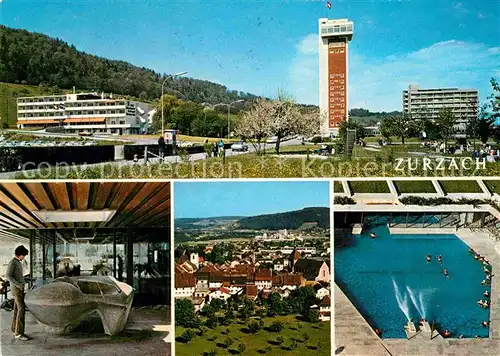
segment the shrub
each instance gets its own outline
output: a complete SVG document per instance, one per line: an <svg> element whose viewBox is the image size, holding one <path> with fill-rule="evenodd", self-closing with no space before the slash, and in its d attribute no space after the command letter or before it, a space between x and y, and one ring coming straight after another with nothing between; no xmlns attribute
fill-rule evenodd
<svg viewBox="0 0 500 356"><path fill-rule="evenodd" d="M282 323L279 321L274 321L269 328L270 331L274 332L278 332L282 331L283 327Z"/></svg>
<svg viewBox="0 0 500 356"><path fill-rule="evenodd" d="M246 350L246 346L242 343L241 342L238 346L238 350L241 354L242 353Z"/></svg>
<svg viewBox="0 0 500 356"><path fill-rule="evenodd" d="M235 341L231 338L228 338L225 340L224 341L223 345L224 344L226 348L229 348L234 342Z"/></svg>
<svg viewBox="0 0 500 356"><path fill-rule="evenodd" d="M196 335L194 331L190 329L188 329L184 331L184 332L181 336L182 340L186 343L189 343L195 336Z"/></svg>
<svg viewBox="0 0 500 356"><path fill-rule="evenodd" d="M322 142L322 137L320 136L317 136L313 137L311 141L313 144L317 144Z"/></svg>
<svg viewBox="0 0 500 356"><path fill-rule="evenodd" d="M209 328L214 329L217 325L217 318L214 316L213 316L209 318L205 321L205 326L207 326Z"/></svg>
<svg viewBox="0 0 500 356"><path fill-rule="evenodd" d="M315 323L319 321L319 312L316 310L310 310L308 314L308 320L311 322Z"/></svg>
<svg viewBox="0 0 500 356"><path fill-rule="evenodd" d="M260 324L256 322L249 322L248 325L248 329L250 333L254 334L258 332L261 328Z"/></svg>
<svg viewBox="0 0 500 356"><path fill-rule="evenodd" d="M203 356L217 356L217 354L216 350L209 350L211 351L207 351L203 352Z"/></svg>
<svg viewBox="0 0 500 356"><path fill-rule="evenodd" d="M285 338L281 336L278 336L276 340L278 343L279 344L283 344L285 342Z"/></svg>
<svg viewBox="0 0 500 356"><path fill-rule="evenodd" d="M354 200L352 198L344 196L335 196L334 199L334 204L339 205L352 205L356 204Z"/></svg>

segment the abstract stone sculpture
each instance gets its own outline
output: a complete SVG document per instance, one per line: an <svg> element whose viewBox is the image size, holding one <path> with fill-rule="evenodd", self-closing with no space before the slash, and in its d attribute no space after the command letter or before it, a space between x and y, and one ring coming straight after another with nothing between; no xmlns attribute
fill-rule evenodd
<svg viewBox="0 0 500 356"><path fill-rule="evenodd" d="M131 307L134 295L134 291L132 287L109 276L91 276L89 277L64 277L58 278L52 282L27 292L25 302L28 308L37 320L48 332L56 334L66 334L72 331L79 323L83 319L96 310L101 318L106 335L115 335L121 332L125 327Z"/></svg>

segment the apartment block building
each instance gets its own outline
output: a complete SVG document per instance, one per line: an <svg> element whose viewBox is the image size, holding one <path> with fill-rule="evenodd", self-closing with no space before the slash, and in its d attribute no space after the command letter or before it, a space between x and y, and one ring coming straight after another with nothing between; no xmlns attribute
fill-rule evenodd
<svg viewBox="0 0 500 356"><path fill-rule="evenodd" d="M62 127L67 131L73 133L87 132L92 133L125 134L137 134L146 133L150 125L149 114L149 104L120 98L113 99L112 95L108 95L93 93L70 93L72 94L31 97L20 97L17 101L17 128Z"/></svg>
<svg viewBox="0 0 500 356"><path fill-rule="evenodd" d="M403 91L402 99L403 113L410 114L413 119L436 119L440 111L446 108L450 108L457 119L455 127L458 134L465 133L466 125L467 121L472 117L478 116L478 91L474 89L443 88L433 89L422 89L417 85L410 85L408 89Z"/></svg>

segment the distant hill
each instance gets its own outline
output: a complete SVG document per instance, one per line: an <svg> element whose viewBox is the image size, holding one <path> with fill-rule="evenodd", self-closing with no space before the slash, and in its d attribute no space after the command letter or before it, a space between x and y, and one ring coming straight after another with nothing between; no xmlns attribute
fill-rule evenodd
<svg viewBox="0 0 500 356"><path fill-rule="evenodd" d="M330 224L329 208L317 207L312 207L299 210L282 213L261 215L242 219L238 221L238 227L246 229L253 229L258 230L265 229L269 230L290 229L298 229L307 225L307 223L317 223L316 227L325 228L329 228Z"/></svg>
<svg viewBox="0 0 500 356"><path fill-rule="evenodd" d="M161 85L167 74L159 73L144 67L139 67L124 61L103 58L77 50L76 47L56 38L52 38L42 34L9 28L0 24L0 82L34 85L42 85L53 89L61 88L70 89L74 86L82 90L109 92L136 97L146 101L159 98L161 94ZM174 95L181 99L197 102L214 104L242 99L248 101L258 97L252 94L229 89L223 85L203 80L194 79L186 77L180 77L175 80L167 80L164 93Z"/></svg>
<svg viewBox="0 0 500 356"><path fill-rule="evenodd" d="M175 219L175 229L197 229L205 227L214 226L218 226L233 223L243 218L244 217L238 216L225 216L221 217L217 217L195 218L181 218Z"/></svg>
<svg viewBox="0 0 500 356"><path fill-rule="evenodd" d="M359 108L354 108L349 110L349 116L361 118L376 117L385 117L390 116L401 115L401 112L396 110L389 112L373 112L367 109Z"/></svg>

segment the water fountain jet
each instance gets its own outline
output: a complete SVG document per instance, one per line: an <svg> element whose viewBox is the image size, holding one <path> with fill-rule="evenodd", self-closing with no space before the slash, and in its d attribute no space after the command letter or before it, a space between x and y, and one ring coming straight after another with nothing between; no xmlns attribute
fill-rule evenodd
<svg viewBox="0 0 500 356"><path fill-rule="evenodd" d="M395 292L395 296L399 307L406 317L409 322L411 320L410 316L408 302L407 295L402 296L393 277L392 278L391 276L393 285Z"/></svg>

